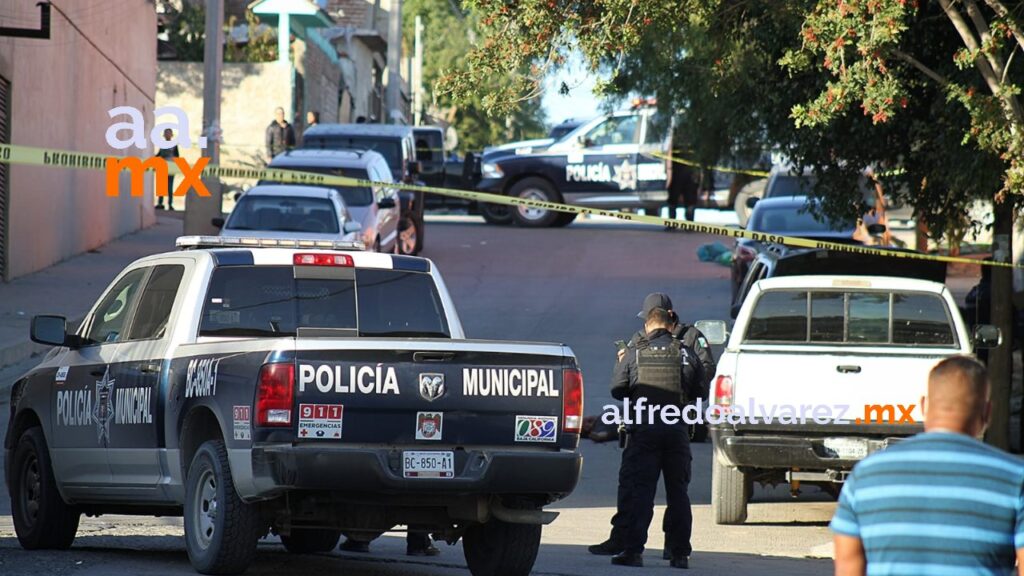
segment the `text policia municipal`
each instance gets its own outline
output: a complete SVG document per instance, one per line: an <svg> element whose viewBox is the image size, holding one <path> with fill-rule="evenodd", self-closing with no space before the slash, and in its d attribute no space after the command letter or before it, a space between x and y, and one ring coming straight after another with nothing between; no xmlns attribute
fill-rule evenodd
<svg viewBox="0 0 1024 576"><path fill-rule="evenodd" d="M559 392L555 380L555 371L547 369L509 368L464 368L462 372L462 396L543 397L559 397ZM400 394L397 374L394 367L380 365L349 366L346 371L342 365L319 365L299 364L299 392L305 392L307 386L315 386L321 393Z"/></svg>
<svg viewBox="0 0 1024 576"><path fill-rule="evenodd" d="M703 399L698 399L695 403L681 407L677 405L660 405L648 404L645 398L641 397L634 402L624 398L622 405L610 404L604 405L601 420L606 425L626 425L663 423L667 425L684 424L746 424L751 423L791 425L812 423L819 424L917 424L913 414L916 405L864 404L861 417L847 418L852 406L843 404L763 405L750 399L746 406L738 404L725 406L714 404L705 405Z"/></svg>

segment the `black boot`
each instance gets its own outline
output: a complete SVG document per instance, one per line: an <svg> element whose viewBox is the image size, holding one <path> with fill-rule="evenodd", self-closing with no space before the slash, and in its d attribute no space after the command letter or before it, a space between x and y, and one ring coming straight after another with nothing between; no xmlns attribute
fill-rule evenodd
<svg viewBox="0 0 1024 576"><path fill-rule="evenodd" d="M680 555L672 557L670 562L670 566L674 568L685 569L689 569L688 561L688 557Z"/></svg>
<svg viewBox="0 0 1024 576"><path fill-rule="evenodd" d="M599 544L588 546L588 551L592 554L606 556L613 556L624 551L624 547L615 542L611 538Z"/></svg>
<svg viewBox="0 0 1024 576"><path fill-rule="evenodd" d="M611 563L615 565L631 567L643 567L643 561L642 554L639 553L623 552L616 555L611 558Z"/></svg>

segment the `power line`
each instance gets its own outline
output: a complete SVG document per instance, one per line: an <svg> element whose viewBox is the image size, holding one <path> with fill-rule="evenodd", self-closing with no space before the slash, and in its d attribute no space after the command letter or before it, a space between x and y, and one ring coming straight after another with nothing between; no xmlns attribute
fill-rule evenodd
<svg viewBox="0 0 1024 576"><path fill-rule="evenodd" d="M106 60L132 85L150 102L155 105L155 100L121 68L119 64L112 59L80 29L60 7L52 2L49 3L58 13L62 15L74 30L87 42Z"/></svg>

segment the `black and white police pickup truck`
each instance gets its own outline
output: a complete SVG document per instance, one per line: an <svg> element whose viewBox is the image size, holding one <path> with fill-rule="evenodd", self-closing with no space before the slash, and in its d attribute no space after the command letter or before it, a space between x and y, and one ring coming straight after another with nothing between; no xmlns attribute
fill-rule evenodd
<svg viewBox="0 0 1024 576"><path fill-rule="evenodd" d="M271 531L294 553L332 550L342 534L375 535L399 525L411 525L451 544L463 538L466 561L473 576L527 575L536 559L542 526L555 518L542 507L571 493L580 475L579 433L583 395L581 374L572 351L565 345L467 340L438 269L427 259L343 250L342 243L187 237L177 241L185 250L143 258L128 266L102 295L77 332L68 334L62 317L40 316L32 320L32 339L55 347L39 366L14 383L5 446L5 471L17 536L24 549L69 548L82 514L183 515L188 556L199 573L242 573L254 558L257 540Z"/></svg>

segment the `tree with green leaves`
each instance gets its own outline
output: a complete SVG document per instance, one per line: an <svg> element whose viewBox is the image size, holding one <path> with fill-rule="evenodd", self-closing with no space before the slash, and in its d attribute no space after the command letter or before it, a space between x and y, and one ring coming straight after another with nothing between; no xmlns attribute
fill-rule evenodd
<svg viewBox="0 0 1024 576"><path fill-rule="evenodd" d="M1022 189L1019 94L1024 72L1012 66L1014 53L1024 46L1017 18L1021 6L996 0L761 0L524 0L513 3L500 0L473 0L467 3L480 15L482 34L461 72L444 78L441 87L457 101L468 96L481 99L479 78L513 73L515 80L488 92L481 100L491 110L500 111L526 94L535 94L547 70L559 64L569 49L583 52L593 69L607 71L606 94L620 95L636 92L657 95L661 108L677 113L685 146L705 165L732 155L765 148L783 153L798 168L811 168L818 177L815 193L823 199L823 210L833 216L857 217L866 211L865 198L857 184L866 167L874 167L895 200L911 204L936 237L953 238L975 224L965 214L976 199L992 200L996 208L997 259L1008 260L1015 197ZM1009 345L990 355L996 412L989 440L1005 446L1009 382ZM994 274L993 315L1010 341L1009 272Z"/></svg>
<svg viewBox="0 0 1024 576"><path fill-rule="evenodd" d="M423 79L426 107L435 114L433 119L454 126L459 137L459 148L465 151L479 151L485 147L507 141L541 137L545 130L545 119L538 94L522 96L498 113L492 113L482 99L504 84L507 78L517 76L518 71L478 78L481 96L468 95L455 103L449 95L436 89L437 84L448 74L465 66L467 54L471 52L479 22L478 13L461 9L458 2L450 0L405 0L403 7L404 40L407 53L412 53L415 17L420 16L426 32L422 35L424 46Z"/></svg>

